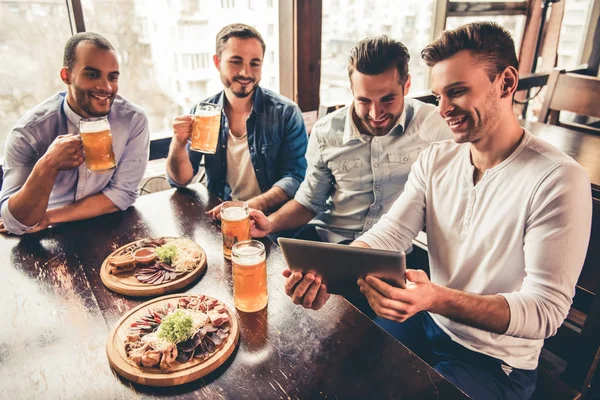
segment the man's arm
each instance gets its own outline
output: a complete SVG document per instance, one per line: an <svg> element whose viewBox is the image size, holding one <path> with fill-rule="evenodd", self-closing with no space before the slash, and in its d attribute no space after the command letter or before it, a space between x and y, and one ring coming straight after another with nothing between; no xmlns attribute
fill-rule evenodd
<svg viewBox="0 0 600 400"><path fill-rule="evenodd" d="M134 203L139 194L139 185L145 172L148 161L149 153L149 138L148 121L145 114L139 114L132 120L132 124L128 141L124 152L118 163L117 167L107 186L102 190L102 194L106 196L118 209L125 210Z"/></svg>
<svg viewBox="0 0 600 400"><path fill-rule="evenodd" d="M276 212L267 217L263 212L256 210L251 210L250 215L253 223L251 229L251 237L263 237L275 232L278 232L290 229L294 229L305 225L317 215L293 199L288 202Z"/></svg>
<svg viewBox="0 0 600 400"><path fill-rule="evenodd" d="M82 220L118 211L120 211L111 200L105 195L101 193L95 195L89 196L73 203L59 208L48 210L45 218L46 222L46 226L59 223Z"/></svg>
<svg viewBox="0 0 600 400"><path fill-rule="evenodd" d="M247 201L249 207L255 209L265 212L275 209L290 200L286 192L278 186L274 186L266 192Z"/></svg>
<svg viewBox="0 0 600 400"><path fill-rule="evenodd" d="M284 126L284 130L282 140L277 158L277 168L279 180L274 183L274 187L279 187L287 196L286 200L294 197L302 181L304 180L307 168L307 162L306 158L307 154L308 138L303 118L300 109L296 106L289 109Z"/></svg>
<svg viewBox="0 0 600 400"><path fill-rule="evenodd" d="M178 186L185 186L191 181L195 174L193 166L188 155L187 144L188 140L191 136L193 122L192 117L188 115L184 115L176 118L173 124L173 128L174 134L170 144L167 162L167 173L169 178Z"/></svg>
<svg viewBox="0 0 600 400"><path fill-rule="evenodd" d="M60 135L51 144L44 154L38 160L34 149L26 137L26 132L21 132L16 130L11 133L7 142L4 183L0 202L2 210L3 223L9 232L21 235L44 219L51 192L57 177L60 171L76 168L84 161L82 151L82 144L79 136L65 135Z"/></svg>

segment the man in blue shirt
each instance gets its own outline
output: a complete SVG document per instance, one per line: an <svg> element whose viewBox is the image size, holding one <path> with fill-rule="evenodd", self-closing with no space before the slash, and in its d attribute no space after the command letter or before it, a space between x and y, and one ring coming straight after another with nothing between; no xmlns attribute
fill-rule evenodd
<svg viewBox="0 0 600 400"><path fill-rule="evenodd" d="M269 90L259 87L265 44L260 34L252 27L241 24L234 24L224 27L218 34L216 40L216 52L213 59L225 90L203 101L218 104L224 111L221 118L220 135L216 154L204 154L208 190L225 200L233 199L247 201L250 207L264 211L275 209L293 198L304 177L306 169L305 154L308 140L300 109L291 101ZM186 115L176 118L173 125L174 131L167 163L167 177L172 186L181 187L187 185L198 171L203 154L190 150L188 142L192 131L192 116ZM218 217L220 205L208 212L214 217Z"/></svg>
<svg viewBox="0 0 600 400"><path fill-rule="evenodd" d="M85 219L125 209L132 205L138 194L138 186L146 167L149 149L149 136L147 119L142 109L117 95L118 88L119 66L113 46L102 36L92 33L79 33L70 38L65 47L64 66L59 74L67 86L67 91L54 95L31 110L17 122L6 140L3 170L4 180L0 198L1 221L0 232L20 235L41 230L58 223ZM86 167L78 125L81 119L107 116L111 129L116 168L106 173L91 173Z"/></svg>

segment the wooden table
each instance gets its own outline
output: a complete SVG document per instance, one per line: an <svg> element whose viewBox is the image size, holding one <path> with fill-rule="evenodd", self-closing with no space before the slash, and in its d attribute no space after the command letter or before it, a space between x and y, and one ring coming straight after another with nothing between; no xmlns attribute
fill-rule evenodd
<svg viewBox="0 0 600 400"><path fill-rule="evenodd" d="M114 249L128 242L147 236L189 236L207 250L208 270L204 277L186 291L214 296L233 307L230 263L222 258L220 231L203 213L215 201L201 185L194 185L193 190L165 191L142 197L131 210L80 222L65 224L46 231L22 237L0 237L0 263L2 270L0 300L4 307L0 321L0 398L85 398L89 399L146 398L169 395L179 398L286 399L330 398L463 399L464 394L342 298L333 296L322 310L315 312L294 305L284 292L281 273L284 263L280 250L274 245L268 244L268 279L269 301L267 309L253 314L238 313L241 329L240 345L229 360L212 374L184 386L169 388L155 388L139 386L117 377L110 368L105 353L106 340L109 331L121 315L143 301L112 293L102 285L99 275L99 268L104 258Z"/></svg>
<svg viewBox="0 0 600 400"><path fill-rule="evenodd" d="M594 193L596 197L600 196L600 136L588 134L559 126L550 125L532 121L520 120L520 124L526 129L536 136L541 138L555 146L570 156L586 169L589 175Z"/></svg>

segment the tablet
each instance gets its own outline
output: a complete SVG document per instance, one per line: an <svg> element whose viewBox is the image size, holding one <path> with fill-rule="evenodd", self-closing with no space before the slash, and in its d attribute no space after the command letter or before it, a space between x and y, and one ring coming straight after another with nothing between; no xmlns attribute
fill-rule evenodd
<svg viewBox="0 0 600 400"><path fill-rule="evenodd" d="M342 294L356 292L358 278L363 278L367 275L373 275L395 286L405 288L406 261L404 252L392 251L357 247L346 245L326 243L286 238L279 238L278 242L286 262L290 270L295 272L310 273L320 276L327 287L329 293Z"/></svg>

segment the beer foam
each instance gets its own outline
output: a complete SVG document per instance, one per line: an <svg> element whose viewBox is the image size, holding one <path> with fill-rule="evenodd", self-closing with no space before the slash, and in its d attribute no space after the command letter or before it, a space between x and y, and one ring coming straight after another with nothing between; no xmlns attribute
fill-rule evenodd
<svg viewBox="0 0 600 400"><path fill-rule="evenodd" d="M231 207L229 208L222 208L221 211L221 217L224 218L229 221L240 221L245 219L248 215L245 209L241 207Z"/></svg>
<svg viewBox="0 0 600 400"><path fill-rule="evenodd" d="M264 261L264 255L257 254L257 249L253 247L244 247L240 248L236 248L236 255L232 255L232 261L239 265L246 266L254 266L259 264Z"/></svg>
<svg viewBox="0 0 600 400"><path fill-rule="evenodd" d="M107 121L108 120L98 120L94 121L84 121L84 125L80 127L81 132L85 133L90 132L97 132L109 129L109 125Z"/></svg>
<svg viewBox="0 0 600 400"><path fill-rule="evenodd" d="M196 110L194 115L197 116L205 117L209 117L216 116L220 114L220 111L218 110Z"/></svg>

